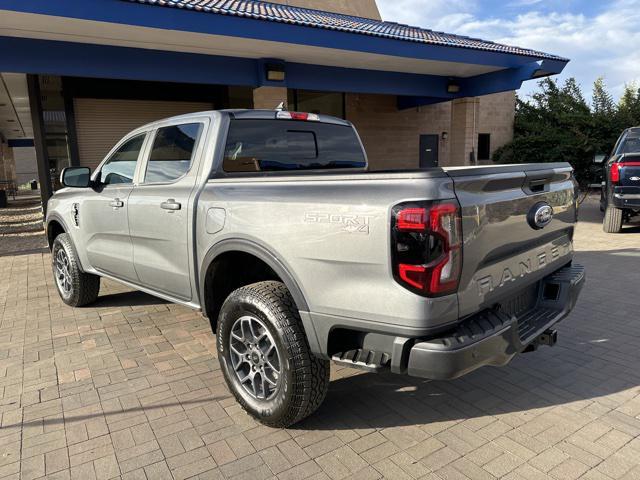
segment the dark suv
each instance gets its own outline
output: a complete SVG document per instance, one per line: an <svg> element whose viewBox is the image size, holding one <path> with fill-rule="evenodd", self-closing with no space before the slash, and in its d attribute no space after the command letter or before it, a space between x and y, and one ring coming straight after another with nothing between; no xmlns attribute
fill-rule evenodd
<svg viewBox="0 0 640 480"><path fill-rule="evenodd" d="M620 233L624 223L628 221L632 216L640 214L640 127L635 127L624 130L616 143L612 153L608 159L604 159L604 178L601 199L601 208L605 213L603 228L606 233Z"/></svg>

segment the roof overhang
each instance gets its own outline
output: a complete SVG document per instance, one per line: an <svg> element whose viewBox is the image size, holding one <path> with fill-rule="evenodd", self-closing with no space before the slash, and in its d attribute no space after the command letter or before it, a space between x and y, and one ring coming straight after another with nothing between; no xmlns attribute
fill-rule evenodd
<svg viewBox="0 0 640 480"><path fill-rule="evenodd" d="M0 43L3 53L0 57L0 71L6 71L201 83L213 83L255 86L270 85L262 73L265 59L278 59L287 71L284 86L294 88L392 94L410 98L403 101L408 105L420 104L427 96L431 102L517 89L524 80L560 73L568 60L440 45L433 45L236 16L209 14L183 9L158 8L150 5L112 0L29 0L0 0ZM453 80L461 86L459 93L449 93L446 86Z"/></svg>

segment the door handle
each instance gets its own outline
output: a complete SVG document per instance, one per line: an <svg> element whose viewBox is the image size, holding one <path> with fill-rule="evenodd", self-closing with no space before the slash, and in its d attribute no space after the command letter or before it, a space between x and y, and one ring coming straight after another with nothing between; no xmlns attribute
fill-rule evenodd
<svg viewBox="0 0 640 480"><path fill-rule="evenodd" d="M124 202L117 198L112 201L111 201L109 205L114 208L121 208L124 206Z"/></svg>
<svg viewBox="0 0 640 480"><path fill-rule="evenodd" d="M169 199L161 204L161 208L167 210L172 211L176 211L181 210L181 204L177 202L173 199Z"/></svg>

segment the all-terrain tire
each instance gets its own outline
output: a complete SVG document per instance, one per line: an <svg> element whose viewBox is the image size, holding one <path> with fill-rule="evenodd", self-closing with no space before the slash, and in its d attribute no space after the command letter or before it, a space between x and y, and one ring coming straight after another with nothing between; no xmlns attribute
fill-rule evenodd
<svg viewBox="0 0 640 480"><path fill-rule="evenodd" d="M52 265L55 283L59 294L63 302L68 305L74 307L79 307L87 305L93 302L98 298L100 287L100 277L92 274L86 273L81 271L77 255L70 238L66 232L57 236L54 241L52 248ZM71 289L65 289L62 283L55 278L58 274L56 263L60 258L59 254L61 250L68 260L67 271L69 276L67 283Z"/></svg>
<svg viewBox="0 0 640 480"><path fill-rule="evenodd" d="M623 219L623 210L612 206L607 206L605 212L603 224L603 230L607 233L619 233L622 231Z"/></svg>
<svg viewBox="0 0 640 480"><path fill-rule="evenodd" d="M217 350L220 363L227 385L243 408L261 423L275 427L285 428L299 422L316 411L323 401L328 391L330 370L329 361L317 357L311 353L298 310L292 297L283 282L265 281L239 288L230 294L222 306L217 323ZM259 398L246 390L233 367L232 352L230 346L232 329L237 320L248 316L257 319L266 327L274 343L280 358L280 366L279 385L269 399Z"/></svg>

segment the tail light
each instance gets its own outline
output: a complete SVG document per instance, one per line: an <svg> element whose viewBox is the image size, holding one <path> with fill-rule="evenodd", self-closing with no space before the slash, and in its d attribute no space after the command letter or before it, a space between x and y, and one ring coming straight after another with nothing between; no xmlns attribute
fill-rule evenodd
<svg viewBox="0 0 640 480"><path fill-rule="evenodd" d="M628 166L640 166L640 162L620 162L611 164L610 171L610 179L612 183L619 183L620 179L621 169Z"/></svg>
<svg viewBox="0 0 640 480"><path fill-rule="evenodd" d="M460 209L458 203L453 200L443 202L418 204L414 203L397 205L392 212L392 257L394 278L402 285L420 295L431 297L446 295L457 291L459 284L462 264L461 223Z"/></svg>

